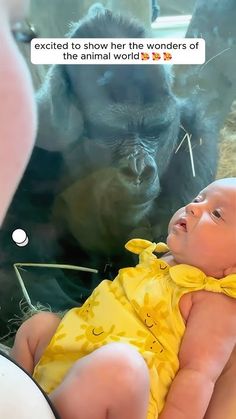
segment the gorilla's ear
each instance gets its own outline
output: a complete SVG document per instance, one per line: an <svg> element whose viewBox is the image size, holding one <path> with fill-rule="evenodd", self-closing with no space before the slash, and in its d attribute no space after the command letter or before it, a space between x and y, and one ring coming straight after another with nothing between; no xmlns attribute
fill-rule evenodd
<svg viewBox="0 0 236 419"><path fill-rule="evenodd" d="M75 142L81 136L83 129L83 118L81 113L74 103L74 99L73 99L64 69L64 66L54 65L49 70L42 86L36 95L36 99L38 108L38 115L39 121L38 134L36 142L37 146L50 151L63 151L71 144Z"/></svg>

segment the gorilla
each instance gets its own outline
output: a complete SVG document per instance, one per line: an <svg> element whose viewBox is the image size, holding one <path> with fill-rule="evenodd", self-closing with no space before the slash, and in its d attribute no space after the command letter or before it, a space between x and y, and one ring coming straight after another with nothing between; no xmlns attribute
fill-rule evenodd
<svg viewBox="0 0 236 419"><path fill-rule="evenodd" d="M172 90L172 75L165 65L70 65L52 66L37 96L39 115L39 128L37 142L29 165L8 214L0 238L0 245L4 252L0 256L1 272L1 302L1 330L6 330L6 320L17 313L21 293L16 284L12 267L13 262L53 262L74 264L97 268L100 274L93 275L57 270L52 271L27 269L23 274L25 283L33 301L51 305L53 310L64 310L83 301L95 286L106 277L113 277L119 267L133 262L123 249L125 242L132 237L141 237L156 241L165 239L168 220L175 210L193 198L198 191L214 179L217 159L217 142L215 138L214 121L204 120L204 112L197 100L177 98ZM71 27L69 36L76 38L148 38L148 34L138 22L112 13L106 9L93 7L85 18ZM10 235L15 228L22 228L29 234L29 246L18 248L13 244ZM188 142L181 139L188 136L191 140L194 159L195 177L192 171Z"/></svg>

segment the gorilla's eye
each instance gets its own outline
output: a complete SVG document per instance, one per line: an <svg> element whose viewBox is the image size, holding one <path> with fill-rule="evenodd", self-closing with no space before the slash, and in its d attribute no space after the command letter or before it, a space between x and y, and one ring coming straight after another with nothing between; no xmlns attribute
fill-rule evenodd
<svg viewBox="0 0 236 419"><path fill-rule="evenodd" d="M171 124L168 122L167 124L166 122L162 124L158 123L149 125L150 124L145 123L145 125L141 126L140 135L141 133L142 137L147 139L148 140L154 140L158 138L162 138L161 133L166 130L169 128L167 127ZM165 140L165 135L164 138Z"/></svg>

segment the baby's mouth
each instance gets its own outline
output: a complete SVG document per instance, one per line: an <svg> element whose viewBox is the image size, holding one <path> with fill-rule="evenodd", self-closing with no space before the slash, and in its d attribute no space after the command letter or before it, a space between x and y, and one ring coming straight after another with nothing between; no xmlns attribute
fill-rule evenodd
<svg viewBox="0 0 236 419"><path fill-rule="evenodd" d="M177 221L176 226L182 230L183 231L187 232L187 223L185 218L181 218Z"/></svg>

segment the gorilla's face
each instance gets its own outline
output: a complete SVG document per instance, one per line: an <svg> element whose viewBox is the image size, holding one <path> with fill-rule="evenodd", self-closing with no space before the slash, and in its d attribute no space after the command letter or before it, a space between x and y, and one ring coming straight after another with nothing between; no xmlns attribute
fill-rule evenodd
<svg viewBox="0 0 236 419"><path fill-rule="evenodd" d="M127 239L132 236L150 237L144 230L151 230L148 217L155 199L160 193L162 179L176 148L180 117L178 104L171 91L171 80L165 66L155 65L132 65L65 65L62 69L67 85L67 94L71 99L83 122L83 132L78 133L78 139L76 143L64 157L69 169L69 178L68 187L62 198L63 203L58 204L60 225L64 222L83 248L98 253L111 254L120 250ZM144 28L135 22L115 16L111 12L106 11L83 21L76 25L70 34L72 38L141 38L146 36Z"/></svg>
<svg viewBox="0 0 236 419"><path fill-rule="evenodd" d="M159 179L162 175L175 148L179 126L179 111L177 102L170 90L170 81L163 67L154 66L110 66L108 70L106 66L68 66L67 71L71 83L71 87L78 105L83 111L85 129L83 139L80 140L83 145L84 156L88 172L95 172L108 168L107 176L113 179L112 185L116 187L116 193L121 195L125 203L141 204L151 201L158 196L160 189Z"/></svg>
<svg viewBox="0 0 236 419"><path fill-rule="evenodd" d="M180 119L178 104L170 89L170 78L162 66L128 66L82 66L65 66L74 103L81 112L84 123L84 131L71 153L66 157L70 173L70 186L63 195L63 213L70 230L83 247L98 252L114 252L121 248L128 238L135 235L144 237L149 226L148 215L161 189L161 180L176 147Z"/></svg>

